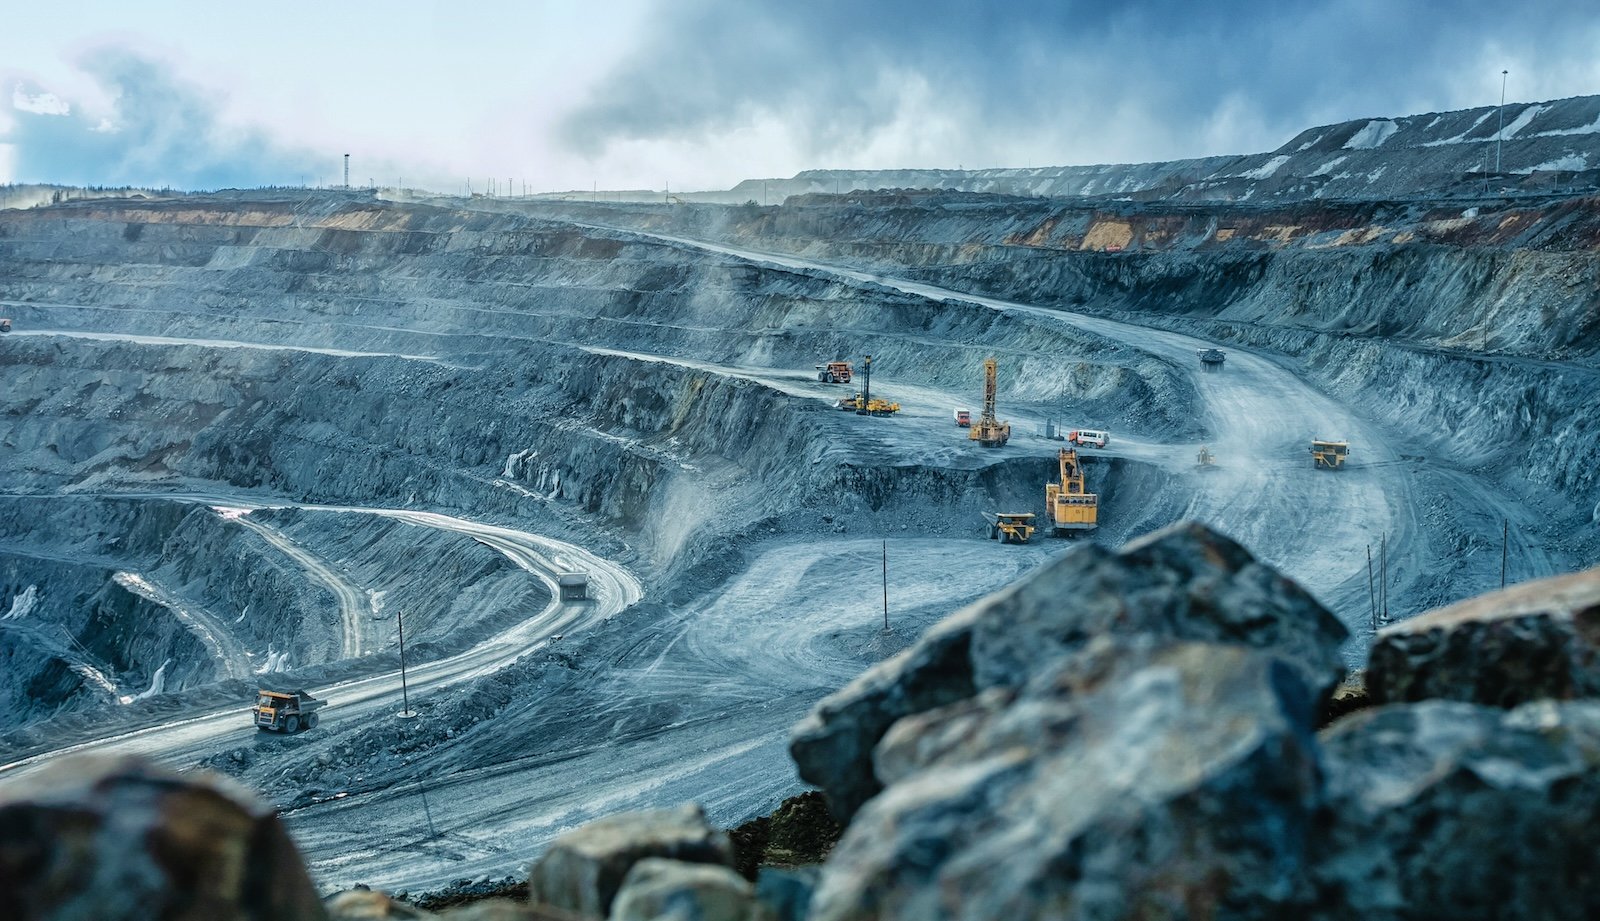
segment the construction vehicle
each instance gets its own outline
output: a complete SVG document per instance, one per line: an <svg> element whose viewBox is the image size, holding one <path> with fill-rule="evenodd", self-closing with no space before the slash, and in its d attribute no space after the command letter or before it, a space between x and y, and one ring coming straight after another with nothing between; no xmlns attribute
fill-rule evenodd
<svg viewBox="0 0 1600 921"><path fill-rule="evenodd" d="M997 539L1004 543L1027 543L1036 529L1033 523L1035 517L1034 513L994 513L985 517L989 522L988 535L990 539Z"/></svg>
<svg viewBox="0 0 1600 921"><path fill-rule="evenodd" d="M1313 440L1311 447L1314 469L1321 469L1338 470L1343 469L1349 449L1346 441L1335 441Z"/></svg>
<svg viewBox="0 0 1600 921"><path fill-rule="evenodd" d="M304 690L283 690L263 688L258 691L257 703L253 709L254 722L259 730L293 734L305 729L314 729L318 723L318 712L327 701L315 698Z"/></svg>
<svg viewBox="0 0 1600 921"><path fill-rule="evenodd" d="M953 416L955 425L959 427L971 427L971 414L970 410L964 409L954 409Z"/></svg>
<svg viewBox="0 0 1600 921"><path fill-rule="evenodd" d="M1208 446L1202 445L1197 453L1197 467L1204 469L1210 468L1214 468L1215 462L1215 455L1209 451Z"/></svg>
<svg viewBox="0 0 1600 921"><path fill-rule="evenodd" d="M1059 480L1046 485L1046 498L1047 516L1054 536L1064 536L1075 533L1085 533L1098 527L1098 495L1087 492L1082 465L1074 448L1062 448L1058 454Z"/></svg>
<svg viewBox="0 0 1600 921"><path fill-rule="evenodd" d="M866 415L883 417L892 415L901 409L900 403L871 397L870 392L870 382L872 358L868 354L863 361L863 389L850 397L842 398L836 402L836 408L845 411L853 411L859 415Z"/></svg>
<svg viewBox="0 0 1600 921"><path fill-rule="evenodd" d="M817 378L820 383L850 383L852 379L852 364L847 361L831 361L824 365L815 366L818 372Z"/></svg>
<svg viewBox="0 0 1600 921"><path fill-rule="evenodd" d="M0 318L0 333L9 333L12 328L12 320L8 318Z"/></svg>
<svg viewBox="0 0 1600 921"><path fill-rule="evenodd" d="M1197 354L1204 371L1216 371L1222 368L1226 357L1223 351L1215 348L1197 349Z"/></svg>
<svg viewBox="0 0 1600 921"><path fill-rule="evenodd" d="M1009 423L997 421L995 412L997 369L997 360L991 357L985 360L984 365L985 378L984 387L983 406L979 420L970 427L969 440L978 441L983 447L996 448L1005 445L1009 438L1012 429Z"/></svg>

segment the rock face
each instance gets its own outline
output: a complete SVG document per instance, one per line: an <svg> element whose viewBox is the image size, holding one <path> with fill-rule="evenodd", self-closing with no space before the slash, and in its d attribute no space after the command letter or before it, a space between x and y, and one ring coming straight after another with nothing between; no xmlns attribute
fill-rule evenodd
<svg viewBox="0 0 1600 921"><path fill-rule="evenodd" d="M1384 629L1372 648L1367 676L1368 689L1378 703L1440 698L1508 707L1538 699L1568 699L1600 696L1600 567L1573 574L1527 583L1439 609Z"/></svg>
<svg viewBox="0 0 1600 921"><path fill-rule="evenodd" d="M711 828L698 806L686 805L675 809L628 813L612 816L587 824L557 839L529 873L531 900L590 916L605 917L630 870L641 860L654 857L732 867L732 848L725 833Z"/></svg>
<svg viewBox="0 0 1600 921"><path fill-rule="evenodd" d="M1312 731L1312 696L1292 666L1257 650L1206 644L1103 640L1015 691L998 689L964 702L900 721L879 747L880 768L890 786L859 812L826 866L810 915L813 920L882 919L1261 917L1290 914L1308 897L1308 845L1322 790Z"/></svg>
<svg viewBox="0 0 1600 921"><path fill-rule="evenodd" d="M47 772L0 787L0 892L5 893L5 916L16 921L84 919L180 919L196 921L322 921L326 916L297 851L272 809L220 778L176 774L138 759L84 759L65 760Z"/></svg>
<svg viewBox="0 0 1600 921"><path fill-rule="evenodd" d="M1600 703L1533 703L1508 712L1473 704L1432 701L1368 711L1340 723L1323 735L1332 826L1322 837L1318 872L1324 904L1340 906L1319 917L1377 919L1423 918L1480 919L1582 919L1600 916L1600 886L1596 885L1595 855L1600 852L1600 772Z"/></svg>
<svg viewBox="0 0 1600 921"><path fill-rule="evenodd" d="M929 631L914 647L873 669L822 702L794 731L790 749L803 779L823 788L836 815L846 820L882 787L872 771L870 752L895 720L972 697L981 690L1018 688L1044 665L1102 635L1143 635L1272 649L1314 694L1331 689L1342 671L1337 652L1348 632L1311 596L1230 540L1196 523L1183 523L1149 535L1113 553L1092 545L1082 547L1031 577L961 611Z"/></svg>

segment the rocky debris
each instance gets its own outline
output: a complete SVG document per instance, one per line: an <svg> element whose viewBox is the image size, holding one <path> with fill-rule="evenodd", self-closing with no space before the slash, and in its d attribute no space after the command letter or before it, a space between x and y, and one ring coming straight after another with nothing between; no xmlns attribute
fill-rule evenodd
<svg viewBox="0 0 1600 921"><path fill-rule="evenodd" d="M821 863L838 840L843 827L829 814L825 798L816 790L785 799L770 816L760 816L729 831L735 857L734 868L748 880L757 880L759 869L770 867L791 867Z"/></svg>
<svg viewBox="0 0 1600 921"><path fill-rule="evenodd" d="M1209 644L1103 638L1079 656L1065 658L1020 689L994 689L970 701L900 720L878 749L889 787L859 811L824 868L810 916L815 921L856 919L1127 918L1190 916L1264 917L1293 914L1309 894L1307 852L1321 795L1310 691L1286 662L1257 650Z"/></svg>
<svg viewBox="0 0 1600 921"><path fill-rule="evenodd" d="M635 863L628 873L611 907L609 921L655 921L660 918L675 921L746 921L754 908L754 890L750 883L726 866L656 858L646 858Z"/></svg>
<svg viewBox="0 0 1600 921"><path fill-rule="evenodd" d="M17 921L76 918L115 919L154 918L216 921L251 919L266 921L318 921L327 917L298 852L272 809L223 778L205 774L179 775L139 758L66 758L50 770L0 786L0 892L5 892L6 916Z"/></svg>
<svg viewBox="0 0 1600 921"><path fill-rule="evenodd" d="M530 871L529 890L532 901L592 916L605 916L630 869L639 861L652 857L732 867L732 848L726 833L711 828L699 807L691 804L677 808L618 814L594 821L558 838Z"/></svg>
<svg viewBox="0 0 1600 921"><path fill-rule="evenodd" d="M1600 567L1582 572L1526 583L1451 605L1389 627L1380 633L1370 654L1366 684L1378 703L1438 698L1509 707L1537 699L1569 699L1600 696Z"/></svg>
<svg viewBox="0 0 1600 921"><path fill-rule="evenodd" d="M933 628L911 649L871 669L849 685L822 701L794 730L790 748L802 778L824 789L835 815L846 820L882 787L872 771L871 750L896 720L973 697L978 691L1021 687L1040 667L1102 635L1141 635L1249 646L1273 650L1314 694L1325 695L1343 672L1337 650L1349 634L1336 618L1296 584L1254 558L1238 544L1198 523L1181 523L1139 539L1114 553L1093 545L1082 546L1036 574L966 608Z"/></svg>
<svg viewBox="0 0 1600 921"><path fill-rule="evenodd" d="M324 901L331 921L447 921L589 921L584 917L549 907L503 898L490 898L462 905L455 905L437 913L385 893L359 887L331 895Z"/></svg>
<svg viewBox="0 0 1600 921"><path fill-rule="evenodd" d="M755 885L755 896L759 905L770 917L770 921L805 921L821 871L816 867L800 867L788 869L766 868L761 871Z"/></svg>
<svg viewBox="0 0 1600 921"><path fill-rule="evenodd" d="M1600 852L1600 770L1600 702L1537 702L1509 711L1459 702L1431 701L1412 705L1384 707L1349 718L1323 735L1331 825L1320 837L1316 874L1322 890L1323 918L1399 919L1403 918L1500 919L1579 919L1600 917L1600 888L1595 885L1595 855Z"/></svg>

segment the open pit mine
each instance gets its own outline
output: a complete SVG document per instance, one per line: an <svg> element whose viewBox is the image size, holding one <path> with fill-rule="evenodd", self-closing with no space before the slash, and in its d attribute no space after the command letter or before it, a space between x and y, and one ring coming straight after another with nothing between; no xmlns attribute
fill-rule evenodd
<svg viewBox="0 0 1600 921"><path fill-rule="evenodd" d="M635 203L307 189L83 198L9 190L0 233L0 813L83 754L140 755L196 779L205 768L253 791L303 856L276 917L358 884L417 893L531 873L534 895L584 916L645 917L652 868L578 897L550 864L595 819L697 803L701 813L644 812L690 836L715 837L815 785L847 826L834 863L790 877L792 918L1147 917L1203 897L1143 859L1179 852L1234 917L1398 917L1423 904L1460 918L1561 885L1537 880L1444 893L1421 860L1469 865L1451 846L1534 854L1463 832L1438 817L1477 815L1528 847L1564 813L1497 806L1480 787L1423 802L1422 778L1394 776L1425 761L1525 792L1559 774L1590 830L1599 809L1600 715L1566 700L1600 693L1585 626L1600 606L1594 573L1540 589L1600 559L1600 96L1507 108L1502 131L1483 109L1312 128L1277 152L1165 164L971 173L851 173L796 176L780 204L759 205L747 190ZM1364 672L1379 708L1323 724ZM974 810L1017 825L935 847ZM1426 612L1508 586L1464 616ZM725 839L694 854L709 867L728 857ZM1481 169L1490 139L1502 145L1502 171Z"/></svg>

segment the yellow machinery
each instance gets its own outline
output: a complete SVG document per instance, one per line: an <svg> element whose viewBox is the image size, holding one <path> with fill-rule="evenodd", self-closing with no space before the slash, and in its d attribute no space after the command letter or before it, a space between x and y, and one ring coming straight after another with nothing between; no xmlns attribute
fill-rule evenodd
<svg viewBox="0 0 1600 921"><path fill-rule="evenodd" d="M863 364L863 389L850 397L841 398L836 403L836 407L843 411L853 411L859 415L881 416L890 416L902 409L899 403L870 397L870 384L872 356L866 355Z"/></svg>
<svg viewBox="0 0 1600 921"><path fill-rule="evenodd" d="M989 538L999 540L1003 543L1027 543L1036 529L1033 523L1035 517L1034 513L994 513L990 519Z"/></svg>
<svg viewBox="0 0 1600 921"><path fill-rule="evenodd" d="M1011 433L1011 428L1008 422L1003 423L997 420L995 412L997 382L997 360L991 357L985 360L984 365L985 376L983 406L979 420L970 426L969 439L979 442L982 446L993 448L1005 445Z"/></svg>
<svg viewBox="0 0 1600 921"><path fill-rule="evenodd" d="M1346 441L1333 441L1313 440L1311 447L1314 469L1321 469L1338 470L1343 469L1349 449Z"/></svg>
<svg viewBox="0 0 1600 921"><path fill-rule="evenodd" d="M847 361L831 361L823 365L817 365L818 381L824 383L850 383L852 379L852 364Z"/></svg>
<svg viewBox="0 0 1600 921"><path fill-rule="evenodd" d="M1086 492L1083 470L1075 449L1060 449L1059 454L1059 481L1046 484L1046 506L1054 536L1062 536L1075 532L1086 532L1097 529L1098 495Z"/></svg>

